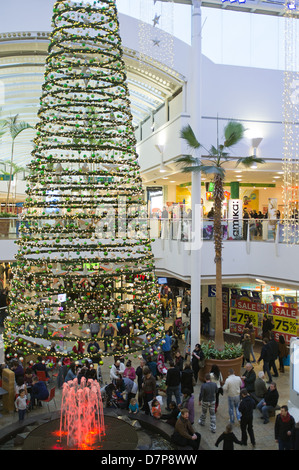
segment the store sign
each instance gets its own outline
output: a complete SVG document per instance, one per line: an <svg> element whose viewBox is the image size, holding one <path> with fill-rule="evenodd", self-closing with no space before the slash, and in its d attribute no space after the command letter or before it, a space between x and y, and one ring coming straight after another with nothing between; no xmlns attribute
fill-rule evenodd
<svg viewBox="0 0 299 470"><path fill-rule="evenodd" d="M297 336L297 325L298 309L286 305L280 306L274 303L272 304L267 304L267 314L271 315L273 321L274 327L272 331L274 334L276 340L278 341L280 335L284 336L286 343L289 344L292 337Z"/></svg>
<svg viewBox="0 0 299 470"><path fill-rule="evenodd" d="M230 199L229 202L228 219L229 217L229 238L235 239L239 239L242 238L242 200L240 199Z"/></svg>
<svg viewBox="0 0 299 470"><path fill-rule="evenodd" d="M241 334L247 321L250 320L252 323L257 335L258 335L259 323L259 318L263 312L263 304L256 302L252 302L240 299L239 300L231 299L230 306L230 331L232 332Z"/></svg>

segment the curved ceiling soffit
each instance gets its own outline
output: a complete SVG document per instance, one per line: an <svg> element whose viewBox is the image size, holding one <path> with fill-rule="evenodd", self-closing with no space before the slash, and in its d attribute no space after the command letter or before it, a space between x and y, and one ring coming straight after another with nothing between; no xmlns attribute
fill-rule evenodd
<svg viewBox="0 0 299 470"><path fill-rule="evenodd" d="M180 89L186 79L177 72L169 67L148 56L140 56L139 52L127 47L123 47L124 59L126 65L128 86L132 105L133 122L136 126L145 119L167 99L171 97L176 91ZM27 56L46 56L48 44L49 32L20 32L16 33L4 33L0 34L0 42L10 47L0 49L0 58L14 57L18 56L23 58L22 63L15 64L9 63L0 66L0 76L1 74L1 69L18 67L27 62L23 59ZM41 63L31 63L27 65L40 67ZM34 41L38 41L38 47L32 47ZM14 50L11 46L15 43L17 47Z"/></svg>

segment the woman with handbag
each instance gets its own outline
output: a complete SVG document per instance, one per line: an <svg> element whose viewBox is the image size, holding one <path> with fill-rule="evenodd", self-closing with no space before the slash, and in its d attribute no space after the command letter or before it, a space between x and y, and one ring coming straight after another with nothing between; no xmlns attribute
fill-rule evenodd
<svg viewBox="0 0 299 470"><path fill-rule="evenodd" d="M279 361L279 371L283 373L284 373L284 361L285 359L288 355L288 349L283 335L281 335L279 336L278 347L279 353L278 357Z"/></svg>

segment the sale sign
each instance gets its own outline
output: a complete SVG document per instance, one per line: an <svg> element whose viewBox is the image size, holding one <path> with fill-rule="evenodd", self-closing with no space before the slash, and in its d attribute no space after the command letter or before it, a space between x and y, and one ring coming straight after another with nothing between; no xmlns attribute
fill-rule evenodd
<svg viewBox="0 0 299 470"><path fill-rule="evenodd" d="M230 306L230 331L232 332L241 334L243 331L245 325L248 320L252 323L257 335L259 326L259 318L263 312L261 303L255 302L239 299L231 299Z"/></svg>
<svg viewBox="0 0 299 470"><path fill-rule="evenodd" d="M283 306L278 305L274 303L275 304L267 304L267 314L271 315L273 321L274 327L272 331L274 334L276 340L278 340L280 335L284 336L286 342L289 343L291 338L296 335L297 337L298 309L293 307L283 305Z"/></svg>

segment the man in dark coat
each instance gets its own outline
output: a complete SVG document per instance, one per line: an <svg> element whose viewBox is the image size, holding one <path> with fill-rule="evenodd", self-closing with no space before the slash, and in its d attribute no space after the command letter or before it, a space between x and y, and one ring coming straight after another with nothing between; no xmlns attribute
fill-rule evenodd
<svg viewBox="0 0 299 470"><path fill-rule="evenodd" d="M241 396L241 400L239 406L239 410L241 414L241 418L240 422L241 432L242 437L241 438L242 445L247 446L247 431L250 438L252 446L255 447L256 441L255 443L255 438L253 428L253 411L256 405L254 400L248 393L247 389L242 389L240 394Z"/></svg>
<svg viewBox="0 0 299 470"><path fill-rule="evenodd" d="M295 449L293 445L292 440L294 434L295 426L295 422L294 417L290 415L288 411L288 407L285 405L281 407L281 411L276 418L274 431L275 433L275 439L278 444L280 450L288 450Z"/></svg>
<svg viewBox="0 0 299 470"><path fill-rule="evenodd" d="M257 408L262 414L262 416L264 420L264 424L267 424L269 421L269 411L274 410L277 405L279 396L279 394L277 390L276 385L273 381L269 387L263 399L257 404Z"/></svg>
<svg viewBox="0 0 299 470"><path fill-rule="evenodd" d="M269 344L269 342L268 338L263 338L263 345L262 347L260 356L257 362L259 364L263 359L263 370L268 376L268 383L272 383L272 376L270 371L270 367L269 365L272 355Z"/></svg>

